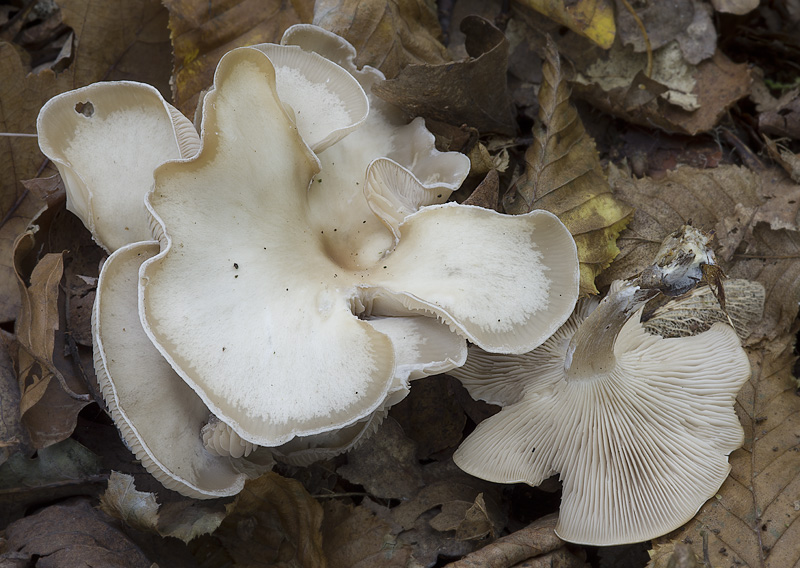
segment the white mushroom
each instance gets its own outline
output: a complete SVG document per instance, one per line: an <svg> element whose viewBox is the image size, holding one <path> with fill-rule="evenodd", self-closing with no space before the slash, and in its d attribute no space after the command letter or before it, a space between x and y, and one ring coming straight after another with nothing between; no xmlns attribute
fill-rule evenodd
<svg viewBox="0 0 800 568"><path fill-rule="evenodd" d="M467 338L491 350L518 352L536 347L566 319L576 301L578 276L576 246L557 218L543 211L513 218L477 208L443 203L466 176L469 165L465 155L438 152L421 118L407 125L401 112L369 95L369 86L382 77L378 70L355 68L352 45L311 25L288 31L283 46L265 45L235 50L222 59L212 88L198 106L203 138L150 87L127 83L109 83L62 95L47 104L39 116L41 148L59 165L73 208L102 245L114 252L99 285L96 320L96 363L111 414L146 467L169 486L191 496L215 496L237 492L244 477L269 465L269 453L255 447L265 445L290 462L350 449L379 422L388 407L406 395L410 381L463 363ZM174 408L175 421L167 421L174 445L164 444L147 403L156 397ZM116 296L131 293L132 287L114 285L118 272L128 285L137 269L131 255L145 261L138 273L137 301ZM127 351L127 334L140 321L134 345L146 355L138 368ZM125 189L125 204L118 203L117 186ZM159 380L160 388L147 391L150 380Z"/></svg>
<svg viewBox="0 0 800 568"><path fill-rule="evenodd" d="M196 498L217 497L236 494L242 489L246 477L233 459L214 455L206 451L201 434L209 415L208 409L199 397L179 377L150 342L142 328L137 309L138 272L142 262L158 253L160 247L154 242L143 242L124 246L116 251L104 264L100 276L92 320L96 374L110 413L126 443L145 468L166 487Z"/></svg>
<svg viewBox="0 0 800 568"><path fill-rule="evenodd" d="M147 202L161 229L162 253L143 264L140 309L148 335L170 364L199 395L214 414L228 424L244 439L271 448L298 436L315 435L354 424L378 410L395 387L397 351L392 338L365 320L378 316L402 317L434 316L444 323L429 321L424 341L451 346L453 331L493 351L523 351L541 343L568 316L577 294L577 261L574 242L556 217L544 212L512 217L473 207L450 204L427 207L406 217L399 226L399 243L385 226L359 234L368 219L339 209L340 198L348 194L348 204L364 198L360 187L343 182L329 191L307 188L320 167L277 100L271 61L256 50L244 48L225 55L218 68L214 88L204 99L203 150L192 160L165 164L156 171L156 185ZM389 236L368 258L357 258L362 241L373 247L382 233ZM472 241L452 238L458 233L471 235ZM332 213L340 224L334 224L324 213Z"/></svg>
<svg viewBox="0 0 800 568"><path fill-rule="evenodd" d="M751 374L748 359L733 328L717 322L709 330L692 337L664 338L646 333L639 321L638 285L617 285L595 310L593 300L584 300L564 326L542 346L522 356L502 356L471 349L466 365L450 372L464 383L472 396L504 407L501 412L480 423L453 456L459 467L476 476L500 483L524 482L534 486L558 472L564 485L557 534L566 541L595 545L612 545L646 540L665 534L690 520L702 504L715 493L730 472L727 456L742 444L744 434L733 409L736 393Z"/></svg>

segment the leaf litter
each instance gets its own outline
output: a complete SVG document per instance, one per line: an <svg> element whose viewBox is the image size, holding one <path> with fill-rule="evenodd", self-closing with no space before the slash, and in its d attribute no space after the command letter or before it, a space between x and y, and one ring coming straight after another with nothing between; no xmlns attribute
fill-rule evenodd
<svg viewBox="0 0 800 568"><path fill-rule="evenodd" d="M794 544L800 471L796 440L798 408L793 350L800 285L797 182L796 90L775 90L775 74L763 79L726 48L725 31L704 4L687 0L679 18L657 6L633 6L645 29L645 35L621 0L613 17L607 2L520 1L508 9L499 2L480 6L496 25L472 23L473 58L457 62L443 43L435 12L422 1L343 0L279 3L223 2L128 0L114 10L90 0L64 0L43 26L16 23L14 39L55 37L37 73L28 74L27 60L8 44L0 45L0 131L32 134L39 106L53 94L103 78L144 80L168 91L170 47L174 50L173 99L189 117L220 55L234 46L274 40L290 23L313 21L343 35L358 48L359 64L375 65L391 79L377 89L402 93L407 110L441 121L440 143L474 151L473 204L490 207L518 213L542 206L562 216L580 243L583 293L604 289L613 278L634 276L648 263L663 237L688 221L716 235L716 253L731 280L723 281L734 307L748 302L747 281L764 284L764 317L756 321L749 307L729 314L746 340L754 372L738 399L737 411L747 432L745 446L731 455L732 476L689 524L660 540L653 552L653 566L745 565L782 567L800 564ZM544 491L524 515L509 499L517 490L473 479L455 469L450 456L462 437L494 409L472 401L448 378L422 381L361 450L306 468L284 467L249 484L237 500L196 507L163 491L138 490L124 474L113 474L105 495L106 506L128 522L120 524L90 508L87 500L66 502L23 517L27 505L77 494L95 495L110 471L106 455L101 468L65 449L81 408L93 395L88 319L100 254L58 219L57 182L31 138L1 138L0 245L10 260L14 240L47 201L39 231L25 236L15 262L0 265L2 322L16 320L19 345L4 343L24 363L15 370L3 364L0 471L50 471L27 489L12 477L0 491L11 505L0 545L0 562L40 557L40 566L112 561L136 567L170 556L163 539L151 541L130 526L136 517L152 534L176 534L187 540L197 566L454 566L585 566L580 548L567 549L555 535ZM642 147L630 124L693 135L677 146L660 145L663 154L632 176L628 167ZM734 164L737 150L696 134L715 131L722 119L735 138L772 158L777 166L746 160L755 171ZM627 146L590 128L598 117L570 100L569 79L577 96L617 118ZM91 544L57 538L45 543L36 531L57 527L67 516L98 535ZM470 95L494 122L480 123L472 107L434 115ZM692 144L705 144L703 168L670 166L695 159L678 154ZM686 311L722 318L710 298L691 298ZM717 0L715 10L743 13L749 3ZM427 81L436 86L440 99L415 94ZM762 41L758 25L735 41ZM694 329L698 322L669 319L669 326ZM84 421L83 435L100 429L99 422ZM784 33L775 20L765 26L771 34ZM16 282L29 307L20 312ZM654 58L654 73L648 74L648 42ZM26 412L15 416L18 395ZM744 122L761 137L736 127ZM776 72L759 60L767 74Z"/></svg>

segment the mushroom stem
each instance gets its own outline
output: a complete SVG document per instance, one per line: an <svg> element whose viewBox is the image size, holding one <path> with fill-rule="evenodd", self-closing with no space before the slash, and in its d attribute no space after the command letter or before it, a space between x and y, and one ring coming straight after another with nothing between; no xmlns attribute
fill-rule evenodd
<svg viewBox="0 0 800 568"><path fill-rule="evenodd" d="M650 296L635 293L641 289L634 281L612 291L601 301L597 307L579 327L571 339L567 350L564 365L567 381L579 381L603 376L614 368L616 361L614 346L618 333L629 318Z"/></svg>

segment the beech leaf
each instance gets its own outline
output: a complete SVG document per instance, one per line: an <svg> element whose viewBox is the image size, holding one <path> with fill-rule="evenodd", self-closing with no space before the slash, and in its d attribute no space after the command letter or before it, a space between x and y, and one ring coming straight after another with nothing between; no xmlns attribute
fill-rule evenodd
<svg viewBox="0 0 800 568"><path fill-rule="evenodd" d="M4 531L6 548L17 553L16 557L28 561L23 564L9 564L0 559L2 566L22 566L86 568L101 566L123 568L152 568L153 564L136 545L120 530L110 525L106 516L92 507L88 499L79 499L47 507L33 515L25 517L10 524Z"/></svg>
<svg viewBox="0 0 800 568"><path fill-rule="evenodd" d="M594 281L597 275L607 267L617 254L616 238L630 220L632 209L614 197L611 189L603 174L594 142L586 132L574 106L570 103L570 88L554 44L548 39L542 84L539 94L539 123L534 128L534 141L525 154L526 168L524 174L505 196L504 205L507 212L514 214L526 213L534 209L544 209L556 214L572 233L577 245L581 271L580 290L582 295L598 293Z"/></svg>
<svg viewBox="0 0 800 568"><path fill-rule="evenodd" d="M573 31L589 39L604 49L610 48L614 41L616 28L612 4L606 0L516 0L521 4L529 7L538 12L567 27Z"/></svg>
<svg viewBox="0 0 800 568"><path fill-rule="evenodd" d="M388 79L394 78L407 64L437 64L446 62L451 59L446 49L440 41L441 32L437 18L429 3L423 0L316 0L313 23L343 37L356 48L357 54L355 61L359 68L366 65L380 69Z"/></svg>
<svg viewBox="0 0 800 568"><path fill-rule="evenodd" d="M230 506L228 515L214 534L221 542L223 547L238 566L252 566L256 565L276 567L326 568L327 562L323 551L321 530L323 515L322 507L306 491L300 482L293 479L285 478L273 472L269 472L256 479L246 482L244 489Z"/></svg>
<svg viewBox="0 0 800 568"><path fill-rule="evenodd" d="M767 212L777 209L763 196L773 194L773 176L753 172L742 167L726 166L703 170L689 167L667 172L663 178L656 180L649 178L635 179L611 165L609 169L609 178L618 195L637 209L629 226L619 239L621 252L610 269L601 275L600 284L608 284L613 280L636 274L646 267L666 236L690 220L694 226L706 231L715 231L717 257L725 273L731 278L743 278L762 283L766 292L764 316L753 328L748 343L780 337L793 324L800 298L800 247L795 233L786 229L772 230Z"/></svg>
<svg viewBox="0 0 800 568"><path fill-rule="evenodd" d="M793 354L794 335L788 333L763 347L749 350L753 375L737 397L738 411L744 422L745 440L744 447L730 455L731 473L716 497L705 504L692 521L677 531L663 538L690 543L699 558L707 554L711 566L743 565L752 567L781 568L797 565L800 560L800 549L797 544L800 509L797 498L800 485L800 455L797 438L800 427L800 398L796 395L797 384L791 372L797 356Z"/></svg>

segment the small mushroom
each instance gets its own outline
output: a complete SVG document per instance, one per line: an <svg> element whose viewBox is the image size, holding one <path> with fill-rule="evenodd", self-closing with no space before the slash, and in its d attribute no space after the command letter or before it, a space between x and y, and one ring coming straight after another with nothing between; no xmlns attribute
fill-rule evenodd
<svg viewBox="0 0 800 568"><path fill-rule="evenodd" d="M717 322L707 331L690 337L665 338L647 333L639 319L645 298L636 283L618 283L603 301L582 300L571 318L539 348L520 356L495 355L472 347L466 365L449 373L459 378L473 397L504 406L499 413L480 423L453 456L455 461L465 472L494 482L538 484L558 473L564 485L557 533L564 541L603 546L643 541L663 535L689 521L705 501L714 495L731 470L726 457L743 443L743 432L733 409L736 393L751 374L748 359L733 328Z"/></svg>

